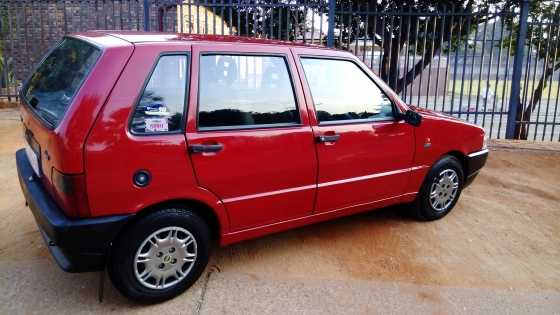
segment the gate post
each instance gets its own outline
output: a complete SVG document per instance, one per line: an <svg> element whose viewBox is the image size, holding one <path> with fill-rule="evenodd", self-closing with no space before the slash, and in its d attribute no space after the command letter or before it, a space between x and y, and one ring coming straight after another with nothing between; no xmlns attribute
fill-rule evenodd
<svg viewBox="0 0 560 315"><path fill-rule="evenodd" d="M335 16L336 0L328 0L328 25L327 42L327 46L330 47L334 47L334 36Z"/></svg>
<svg viewBox="0 0 560 315"><path fill-rule="evenodd" d="M149 30L150 32L150 0L144 0L144 5L143 3L144 9L143 7L144 15L144 31L148 32Z"/></svg>
<svg viewBox="0 0 560 315"><path fill-rule="evenodd" d="M515 129L517 124L517 112L520 105L520 86L521 82L525 43L527 37L529 0L520 0L520 10L519 31L517 35L515 56L514 57L511 92L510 96L506 132L506 139L515 139Z"/></svg>

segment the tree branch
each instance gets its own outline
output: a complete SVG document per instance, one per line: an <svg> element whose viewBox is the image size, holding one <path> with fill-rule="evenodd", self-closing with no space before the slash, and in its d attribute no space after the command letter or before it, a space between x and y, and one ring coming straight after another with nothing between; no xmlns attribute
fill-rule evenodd
<svg viewBox="0 0 560 315"><path fill-rule="evenodd" d="M546 88L548 80L550 77L556 70L560 69L560 62L552 67L548 68L547 69L543 74L540 79L538 84L534 91L531 99L528 106L526 107L525 111L525 115L530 113L535 109L536 105L540 100L542 97L542 93L545 88Z"/></svg>
<svg viewBox="0 0 560 315"><path fill-rule="evenodd" d="M556 70L560 69L560 62L552 67L546 69L546 70L542 75L537 86L533 92L531 99L524 111L522 105L519 109L516 116L516 120L519 122L516 127L515 133L519 139L526 140L528 136L529 127L524 122L529 122L531 118L532 113L536 107L537 103L541 100L543 91L547 86L548 79L551 77Z"/></svg>

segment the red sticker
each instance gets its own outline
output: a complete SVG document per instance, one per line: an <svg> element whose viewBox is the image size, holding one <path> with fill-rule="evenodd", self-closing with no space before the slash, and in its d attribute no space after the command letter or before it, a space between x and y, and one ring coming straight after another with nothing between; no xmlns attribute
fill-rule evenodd
<svg viewBox="0 0 560 315"><path fill-rule="evenodd" d="M159 132L168 131L168 122L166 118L146 118L145 121L145 128L146 132Z"/></svg>

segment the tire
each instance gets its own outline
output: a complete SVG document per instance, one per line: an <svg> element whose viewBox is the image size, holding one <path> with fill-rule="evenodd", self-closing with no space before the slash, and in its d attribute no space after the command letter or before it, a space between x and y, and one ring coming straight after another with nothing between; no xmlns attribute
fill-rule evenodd
<svg viewBox="0 0 560 315"><path fill-rule="evenodd" d="M146 304L158 303L172 298L184 292L200 277L208 262L211 244L209 228L203 219L191 211L184 209L165 209L150 214L140 219L122 233L116 241L111 250L108 263L108 274L114 286L126 297L136 302Z"/></svg>
<svg viewBox="0 0 560 315"><path fill-rule="evenodd" d="M417 196L413 206L413 213L416 218L423 221L430 221L440 219L449 213L453 208L459 199L464 183L464 174L462 166L459 160L452 156L445 156L435 163L428 173ZM456 179L452 179L454 174Z"/></svg>

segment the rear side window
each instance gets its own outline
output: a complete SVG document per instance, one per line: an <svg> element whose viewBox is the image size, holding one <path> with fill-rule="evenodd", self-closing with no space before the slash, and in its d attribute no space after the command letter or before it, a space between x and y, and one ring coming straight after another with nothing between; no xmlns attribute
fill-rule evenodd
<svg viewBox="0 0 560 315"><path fill-rule="evenodd" d="M99 49L81 40L70 38L64 38L59 44L43 61L32 75L22 91L22 95L24 99L43 120L53 127L57 126L63 117L66 110L74 98L77 91L91 70L101 54Z"/></svg>
<svg viewBox="0 0 560 315"><path fill-rule="evenodd" d="M335 121L350 121L371 120L376 121L393 119L393 110L391 101L370 78L354 62L343 60L308 58L301 59L307 81L310 88L318 119L320 123Z"/></svg>
<svg viewBox="0 0 560 315"><path fill-rule="evenodd" d="M187 64L188 60L186 55L163 55L159 59L147 83L136 107L132 121L131 129L133 133L150 134L154 134L176 132L182 130L185 99L187 86Z"/></svg>
<svg viewBox="0 0 560 315"><path fill-rule="evenodd" d="M284 57L276 56L227 55L201 55L199 91L198 120L198 129L216 129L262 127L296 124L300 122L289 72Z"/></svg>

